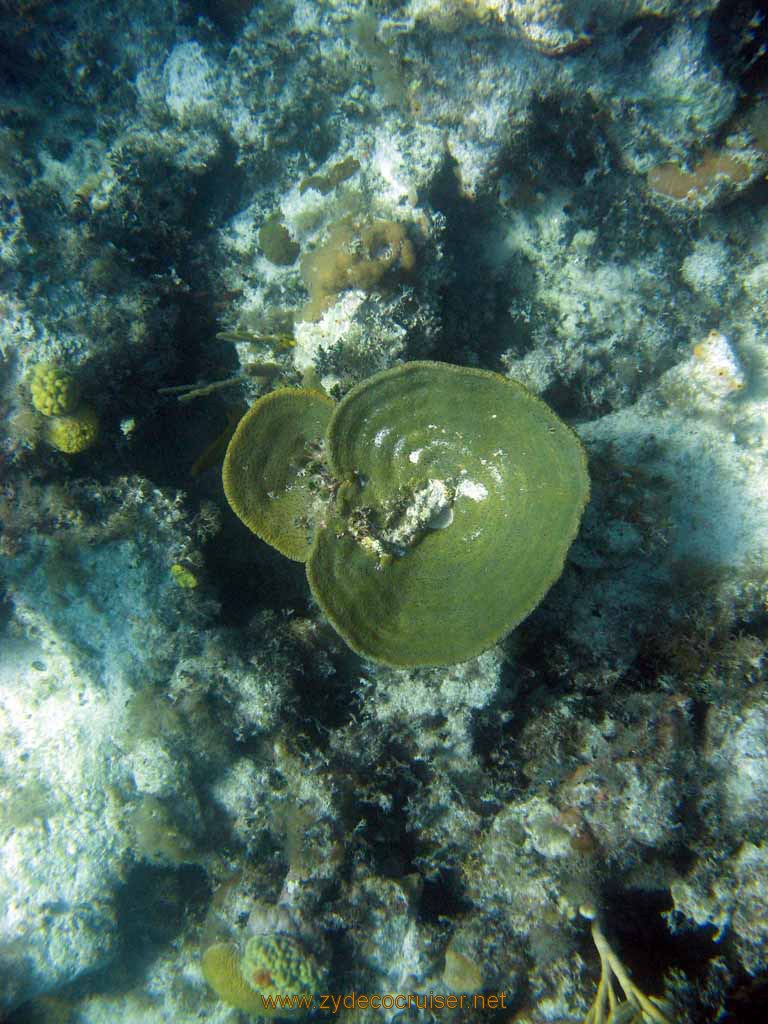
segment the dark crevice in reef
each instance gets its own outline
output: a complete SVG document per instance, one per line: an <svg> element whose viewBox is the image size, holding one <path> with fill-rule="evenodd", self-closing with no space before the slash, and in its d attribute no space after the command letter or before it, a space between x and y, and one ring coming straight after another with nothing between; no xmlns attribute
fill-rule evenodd
<svg viewBox="0 0 768 1024"><path fill-rule="evenodd" d="M104 427L113 432L119 430L118 420L131 411L138 425L129 445L121 446L119 472L140 474L158 485L189 489L191 464L224 427L231 402L239 397L238 389L182 404L175 397L158 395L159 389L225 378L237 372L237 359L232 346L210 344L220 325L222 297L215 281L211 280L206 252L212 232L237 208L245 184L241 172L234 170L234 147L224 139L218 156L202 175L192 176L176 169L147 162L144 152L120 153L120 199L114 214L88 225L91 243L111 247L131 277L137 277L156 307L155 324L150 346L138 348L134 364L98 368L106 381L119 372L120 392L111 423L107 406Z"/></svg>
<svg viewBox="0 0 768 1024"><path fill-rule="evenodd" d="M409 895L409 902L422 920L436 923L445 918L459 916L471 910L465 899L461 871L447 863L443 849L436 860L433 840L421 834L415 822L427 827L434 811L421 800L431 772L424 766L411 763L408 749L399 743L386 740L376 752L370 768L354 759L336 758L335 767L338 778L345 779L343 813L347 837L346 862L350 869L361 861L365 862L375 874L398 882Z"/></svg>
<svg viewBox="0 0 768 1024"><path fill-rule="evenodd" d="M721 0L709 19L708 32L709 43L713 53L726 74L740 85L745 92L753 95L768 84L768 2L764 0Z"/></svg>
<svg viewBox="0 0 768 1024"><path fill-rule="evenodd" d="M200 32L204 19L208 19L224 37L235 39L245 20L249 16L254 5L252 0L185 0L180 7L180 21L191 29Z"/></svg>
<svg viewBox="0 0 768 1024"><path fill-rule="evenodd" d="M435 177L427 201L446 218L446 228L443 240L445 255L445 280L440 293L442 328L442 343L432 354L433 358L459 364L472 364L472 353L482 350L485 354L484 364L486 368L495 368L495 358L503 349L509 321L507 287L503 268L494 266L488 241L498 214L495 200L491 197L472 199L462 195L456 162L447 156L443 166Z"/></svg>
<svg viewBox="0 0 768 1024"><path fill-rule="evenodd" d="M660 992L663 987L662 978L672 967L681 970L691 979L704 978L708 961L721 952L713 943L714 929L704 928L671 934L664 915L672 909L672 899L667 891L633 891L621 886L615 892L609 891L604 895L601 905L603 926L613 947L624 963L630 966L633 980L643 992Z"/></svg>
<svg viewBox="0 0 768 1024"><path fill-rule="evenodd" d="M753 977L745 974L739 976L731 987L729 994L725 1002L725 1012L723 1016L718 1018L718 1024L765 1024L768 1001L768 972L757 977Z"/></svg>
<svg viewBox="0 0 768 1024"><path fill-rule="evenodd" d="M271 608L278 612L300 616L307 614L310 598L303 565L290 561L257 537L245 527L225 503L222 496L218 502L222 512L222 528L205 548L206 569L208 578L219 583L217 595L221 605L221 621L223 625L235 628L245 627L258 611ZM216 486L220 487L220 479L217 470L213 470Z"/></svg>
<svg viewBox="0 0 768 1024"><path fill-rule="evenodd" d="M719 955L719 948L713 944L713 929L688 930L672 934L664 915L672 909L672 901L668 890L629 890L621 882L616 889L607 888L600 901L599 920L608 941L618 958L628 969L633 983L644 993L661 996L672 971L683 972L687 978L684 985L676 984L677 998L695 1015L683 1014L686 1020L705 1020L697 1015L701 1009L700 995L712 979L712 960ZM598 955L585 930L582 953L596 980L600 973Z"/></svg>
<svg viewBox="0 0 768 1024"><path fill-rule="evenodd" d="M737 970L732 976L730 964L739 959L731 953L728 935L718 942L714 926L688 927L676 932L671 932L665 915L674 907L667 891L632 891L621 885L615 891L607 890L601 903L601 915L607 936L623 962L631 967L632 979L644 992L658 993L663 990L663 978L673 971L681 971L693 987L689 989L693 1020L717 1020L724 1024L764 1024L768 992L768 975L754 977ZM702 996L711 1012L704 1019L695 1015L702 1010Z"/></svg>
<svg viewBox="0 0 768 1024"><path fill-rule="evenodd" d="M360 811L360 820L365 822L365 829L368 839L368 853L371 858L375 872L385 877L400 878L413 872L414 845L413 836L404 829L405 817L400 817L401 824L395 824L381 808L369 803L360 805L355 809ZM403 800L398 800L396 806L398 812L402 812Z"/></svg>
<svg viewBox="0 0 768 1024"><path fill-rule="evenodd" d="M131 461L130 470L146 477L159 486L206 491L211 477L201 478L197 484L191 472L194 462L225 428L232 403L243 397L237 386L225 392L182 403L174 395L158 395L159 387L168 388L227 378L237 373L237 361L232 347L224 345L214 350L209 343L218 328L215 317L204 299L191 298L181 308L171 339L162 339L177 353L173 365L162 369L158 375L153 375L151 354L129 372L124 383L124 408L142 409L138 429L126 456Z"/></svg>
<svg viewBox="0 0 768 1024"><path fill-rule="evenodd" d="M473 908L463 897L460 871L456 870L443 869L435 876L424 880L419 909L420 918L425 921L436 923L447 917L459 917L467 913Z"/></svg>
<svg viewBox="0 0 768 1024"><path fill-rule="evenodd" d="M347 725L362 713L363 698L357 684L360 677L360 660L342 642L329 625L313 621L308 625L313 635L312 646L298 647L297 653L300 667L294 682L294 691L297 702L296 713L304 731L316 747L322 750L327 743L329 731ZM308 586L303 578L305 591Z"/></svg>
<svg viewBox="0 0 768 1024"><path fill-rule="evenodd" d="M127 974L140 974L160 948L165 947L187 924L191 916L203 916L210 898L210 885L202 868L198 866L186 865L176 868L155 867L147 865L139 865L133 869L125 885L119 892L118 906L119 930L123 937L124 953L120 960Z"/></svg>
<svg viewBox="0 0 768 1024"><path fill-rule="evenodd" d="M372 865L377 874L390 878L400 879L415 872L416 836L413 830L408 828L409 816L406 809L409 801L418 793L418 781L413 771L401 769L408 754L394 743L378 753L376 769L366 779L354 771L350 773L347 813L349 817L350 839L349 852L359 847L360 852ZM389 807L382 806L382 795L387 795Z"/></svg>

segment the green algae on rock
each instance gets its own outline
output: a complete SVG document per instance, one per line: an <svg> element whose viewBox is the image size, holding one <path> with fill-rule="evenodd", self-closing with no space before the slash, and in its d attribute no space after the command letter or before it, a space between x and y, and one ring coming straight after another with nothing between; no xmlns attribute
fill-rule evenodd
<svg viewBox="0 0 768 1024"><path fill-rule="evenodd" d="M590 492L584 451L576 435L541 401L518 384L494 373L433 362L411 362L380 373L352 389L335 408L318 392L285 389L260 400L242 421L225 458L225 488L229 502L249 528L291 557L305 561L313 595L339 634L360 655L397 667L452 664L480 654L503 637L534 609L560 574ZM323 462L318 462L318 442L324 429ZM303 418L312 418L315 433L307 431ZM286 546L283 535L300 538Z"/></svg>
<svg viewBox="0 0 768 1024"><path fill-rule="evenodd" d="M266 258L272 263L279 266L290 266L296 261L300 252L300 246L293 240L287 227L281 223L279 211L266 220L260 228L258 236L260 246Z"/></svg>

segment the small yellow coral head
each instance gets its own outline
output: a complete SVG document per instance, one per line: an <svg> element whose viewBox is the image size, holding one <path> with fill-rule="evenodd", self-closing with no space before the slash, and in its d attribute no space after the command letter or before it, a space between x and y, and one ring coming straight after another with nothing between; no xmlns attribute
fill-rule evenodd
<svg viewBox="0 0 768 1024"><path fill-rule="evenodd" d="M299 940L288 934L279 933L252 937L247 943L241 959L236 945L228 943L218 943L208 948L203 955L202 968L205 979L222 1001L247 1013L263 1017L296 1018L304 1015L311 1006L311 998L322 990L323 976L319 965Z"/></svg>
<svg viewBox="0 0 768 1024"><path fill-rule="evenodd" d="M170 569L171 576L176 584L183 589L194 589L198 586L199 582L197 577L190 569L179 563L174 563Z"/></svg>
<svg viewBox="0 0 768 1024"><path fill-rule="evenodd" d="M72 414L50 416L45 425L45 436L48 443L53 447L67 454L75 454L83 451L91 447L97 439L99 431L99 422L97 414L91 406L81 405Z"/></svg>
<svg viewBox="0 0 768 1024"><path fill-rule="evenodd" d="M45 362L35 366L30 385L32 404L36 410L46 416L63 415L73 411L77 402L79 390L72 376L56 363Z"/></svg>

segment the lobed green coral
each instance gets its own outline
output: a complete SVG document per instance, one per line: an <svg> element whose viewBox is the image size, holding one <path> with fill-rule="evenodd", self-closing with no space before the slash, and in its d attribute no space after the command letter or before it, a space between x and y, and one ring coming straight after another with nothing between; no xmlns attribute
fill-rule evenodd
<svg viewBox="0 0 768 1024"><path fill-rule="evenodd" d="M338 633L359 654L393 666L444 665L466 660L491 647L532 611L558 577L590 493L585 454L577 437L546 405L520 385L494 373L437 363L412 362L381 373L357 386L336 406L322 392L285 388L257 401L240 423L228 447L223 474L225 493L232 508L252 531L290 557L304 562L313 596Z"/></svg>
<svg viewBox="0 0 768 1024"><path fill-rule="evenodd" d="M314 530L313 495L320 486L319 465L313 465L313 453L319 456L319 447L334 409L334 401L320 391L284 388L271 392L257 401L241 420L229 445L223 468L223 484L229 503L247 527L288 558L303 562L309 557Z"/></svg>

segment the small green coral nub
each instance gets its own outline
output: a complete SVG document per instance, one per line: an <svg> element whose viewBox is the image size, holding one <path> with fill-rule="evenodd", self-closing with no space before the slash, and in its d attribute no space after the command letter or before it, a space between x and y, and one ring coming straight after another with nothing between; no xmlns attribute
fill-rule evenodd
<svg viewBox="0 0 768 1024"><path fill-rule="evenodd" d="M70 415L61 415L51 416L45 423L45 436L48 443L53 447L66 454L77 454L91 447L97 439L99 431L99 423L97 414L91 406L81 405Z"/></svg>
<svg viewBox="0 0 768 1024"><path fill-rule="evenodd" d="M72 376L55 363L44 362L37 365L33 373L30 387L33 407L45 416L55 416L73 412L77 402L79 391Z"/></svg>
<svg viewBox="0 0 768 1024"><path fill-rule="evenodd" d="M217 943L207 949L203 955L202 968L205 979L222 1001L251 1015L265 1017L295 1018L304 1014L311 1006L311 998L322 990L323 976L321 968L299 940L289 934L278 934L254 936L247 942L243 956L239 958L237 946L230 943Z"/></svg>

